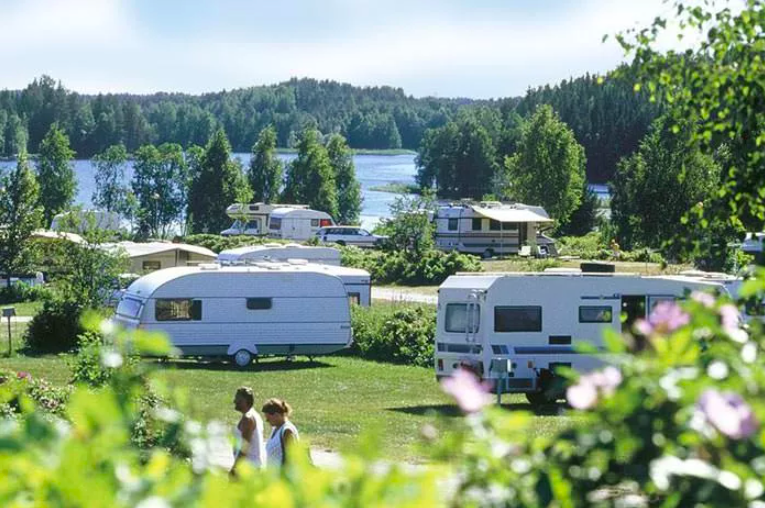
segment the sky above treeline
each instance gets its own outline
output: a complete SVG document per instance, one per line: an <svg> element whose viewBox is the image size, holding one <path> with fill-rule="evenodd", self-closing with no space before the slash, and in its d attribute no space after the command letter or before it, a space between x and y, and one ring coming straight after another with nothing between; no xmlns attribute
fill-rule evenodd
<svg viewBox="0 0 765 508"><path fill-rule="evenodd" d="M646 27L655 16L671 12L671 5L658 0L204 0L0 0L0 88L19 89L44 73L62 81L67 88L84 93L113 92L148 93L160 91L198 93L275 83L297 76L336 80L362 86L387 85L403 88L408 95L423 96L486 98L522 95L526 89L589 73L604 73L624 61L624 53L613 38L602 43L602 37L632 27Z"/></svg>

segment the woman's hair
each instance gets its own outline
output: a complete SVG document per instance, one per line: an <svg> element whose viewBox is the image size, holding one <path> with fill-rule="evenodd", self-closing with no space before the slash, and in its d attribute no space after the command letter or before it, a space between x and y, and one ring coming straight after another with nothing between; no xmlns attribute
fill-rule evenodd
<svg viewBox="0 0 765 508"><path fill-rule="evenodd" d="M235 396L243 398L248 404L250 406L254 405L254 397L252 389L244 386L237 389Z"/></svg>
<svg viewBox="0 0 765 508"><path fill-rule="evenodd" d="M279 413L285 416L289 417L292 412L292 407L284 400L275 398L271 398L266 401L262 408L262 412L271 414L275 413Z"/></svg>

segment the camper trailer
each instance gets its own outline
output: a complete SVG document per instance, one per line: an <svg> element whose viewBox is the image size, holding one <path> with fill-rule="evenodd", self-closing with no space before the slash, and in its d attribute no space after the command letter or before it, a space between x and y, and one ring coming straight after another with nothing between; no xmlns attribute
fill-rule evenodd
<svg viewBox="0 0 765 508"><path fill-rule="evenodd" d="M547 402L551 395L547 389L557 366L571 367L581 371L589 371L603 364L604 359L600 355L580 354L576 345L589 344L601 349L604 332L609 328L618 332L631 329L636 320L645 318L658 303L682 298L691 290L726 292L725 285L716 280L685 276L645 276L615 273L583 273L577 270L559 270L555 272L495 274L468 274L451 276L440 287L438 300L435 365L437 378L449 376L458 368L469 368L504 392L526 393L530 403Z"/></svg>
<svg viewBox="0 0 765 508"><path fill-rule="evenodd" d="M345 286L338 277L310 267L279 264L268 266L224 267L214 264L195 267L183 267L160 270L140 278L130 285L117 306L115 321L125 327L165 333L184 356L229 356L240 368L248 365L254 357L262 355L320 355L333 353L349 346L351 342L350 306Z"/></svg>
<svg viewBox="0 0 765 508"><path fill-rule="evenodd" d="M269 231L268 236L272 238L290 240L303 241L313 238L318 230L323 227L335 225L329 213L310 209L276 208L271 213L269 221Z"/></svg>
<svg viewBox="0 0 765 508"><path fill-rule="evenodd" d="M226 236L240 235L265 236L268 232L268 225L269 217L272 211L277 208L283 208L306 209L308 205L290 204L268 204L260 202L247 204L237 203L231 205L226 208L226 212L227 216L234 220L231 227L221 232L221 235Z"/></svg>
<svg viewBox="0 0 765 508"><path fill-rule="evenodd" d="M442 206L437 209L433 219L435 230L435 244L440 249L446 251L456 250L460 252L478 255L488 258L498 255L515 254L538 257L557 256L554 241L540 232L543 227L552 224L552 220L543 208L519 203L510 204L491 201L482 202L464 202Z"/></svg>
<svg viewBox="0 0 765 508"><path fill-rule="evenodd" d="M258 261L286 261L290 259L304 259L311 263L333 265L339 266L341 262L341 255L339 250L330 247L308 246L297 244L287 244L269 243L267 244L247 246L222 251L218 254L217 261L222 264L234 265L239 264L246 264Z"/></svg>

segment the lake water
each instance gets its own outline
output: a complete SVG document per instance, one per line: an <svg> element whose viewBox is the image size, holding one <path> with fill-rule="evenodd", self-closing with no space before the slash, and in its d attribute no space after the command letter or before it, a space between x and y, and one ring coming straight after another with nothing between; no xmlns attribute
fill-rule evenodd
<svg viewBox="0 0 765 508"><path fill-rule="evenodd" d="M361 216L361 221L364 226L371 228L380 218L389 216L389 207L397 196L393 193L381 192L369 190L373 187L398 182L409 184L413 184L416 171L414 162L415 154L405 154L403 155L357 155L353 157L356 169L357 178L361 184L363 200ZM89 160L75 160L74 165L75 172L78 182L78 189L76 199L76 204L86 207L91 207L91 200L95 187L94 173L95 169ZM246 168L249 163L250 153L237 153L233 156L240 159ZM0 161L0 171L15 166L15 161ZM278 154L281 160L288 162L297 156L293 154ZM126 172L126 181L132 177L132 165ZM229 204L221 204L225 207Z"/></svg>
<svg viewBox="0 0 765 508"><path fill-rule="evenodd" d="M382 218L389 216L389 207L398 195L393 193L374 191L370 188L393 183L414 184L416 171L413 153L403 155L355 155L353 158L356 169L357 178L361 185L363 199L361 217L362 225L370 228ZM95 186L94 175L95 171L94 167L89 160L75 160L74 165L78 183L78 190L75 203L87 207L91 207L91 199ZM600 198L609 198L608 186L593 184L589 186L597 193ZM233 156L238 158L246 168L249 163L250 153L238 153ZM0 161L0 171L15 166L15 161ZM279 158L284 162L288 162L295 158L295 154L279 154ZM126 181L132 177L132 165L126 172Z"/></svg>

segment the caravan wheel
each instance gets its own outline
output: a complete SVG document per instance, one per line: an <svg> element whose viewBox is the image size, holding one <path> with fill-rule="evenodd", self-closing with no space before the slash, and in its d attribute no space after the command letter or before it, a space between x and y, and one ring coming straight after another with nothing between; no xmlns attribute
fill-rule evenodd
<svg viewBox="0 0 765 508"><path fill-rule="evenodd" d="M243 349L236 352L233 356L234 363L240 368L244 368L251 364L252 360L252 354L248 351Z"/></svg>
<svg viewBox="0 0 765 508"><path fill-rule="evenodd" d="M555 402L555 399L550 398L544 391L537 391L535 392L527 392L526 397L529 403L533 406L538 406L548 404Z"/></svg>
<svg viewBox="0 0 765 508"><path fill-rule="evenodd" d="M489 248L490 249L486 249L482 255L483 259L489 259L493 257L494 255L494 250Z"/></svg>

